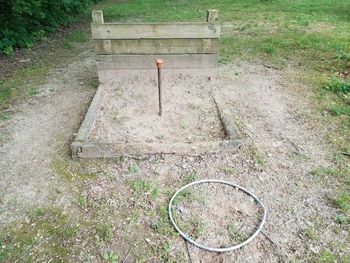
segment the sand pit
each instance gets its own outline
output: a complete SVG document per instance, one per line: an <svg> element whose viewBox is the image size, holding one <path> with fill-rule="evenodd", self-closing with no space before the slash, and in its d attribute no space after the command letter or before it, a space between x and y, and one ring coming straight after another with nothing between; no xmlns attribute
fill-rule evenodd
<svg viewBox="0 0 350 263"><path fill-rule="evenodd" d="M106 141L127 142L165 142L169 143L182 142L190 143L204 141L222 140L225 136L215 104L211 95L211 89L215 89L215 80L210 72L186 71L164 71L162 84L163 92L163 116L158 116L158 95L156 71L151 71L124 75L105 84L102 91L102 102L99 108L96 121L89 138Z"/></svg>
<svg viewBox="0 0 350 263"><path fill-rule="evenodd" d="M171 69L162 71L163 107L163 115L159 116L158 109L157 70L137 70L111 71L109 77L107 72L103 83L100 85L76 139L72 149L82 156L84 147L87 157L110 157L120 155L138 155L164 153L196 155L209 152L232 151L240 144L232 136L228 136L222 123L222 118L212 94L217 93L223 83L218 76L215 69L194 69L178 70Z"/></svg>

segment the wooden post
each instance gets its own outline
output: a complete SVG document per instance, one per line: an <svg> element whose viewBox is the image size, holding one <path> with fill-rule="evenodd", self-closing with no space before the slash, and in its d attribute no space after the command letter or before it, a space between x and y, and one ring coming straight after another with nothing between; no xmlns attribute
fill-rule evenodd
<svg viewBox="0 0 350 263"><path fill-rule="evenodd" d="M104 23L104 19L102 10L93 10L92 13L92 21L93 23L102 24Z"/></svg>
<svg viewBox="0 0 350 263"><path fill-rule="evenodd" d="M207 22L211 22L211 23L216 21L218 18L218 13L219 11L215 9L209 9L211 10L207 10Z"/></svg>

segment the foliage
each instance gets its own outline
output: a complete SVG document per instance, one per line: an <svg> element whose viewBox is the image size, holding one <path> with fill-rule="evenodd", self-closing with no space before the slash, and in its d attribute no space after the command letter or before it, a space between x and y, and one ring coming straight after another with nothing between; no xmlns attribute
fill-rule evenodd
<svg viewBox="0 0 350 263"><path fill-rule="evenodd" d="M52 32L57 26L70 23L75 19L76 15L85 11L91 3L99 1L100 0L61 0L57 1L43 0L20 0L6 1L2 0L0 3L0 8L2 14L0 17L0 49L7 55L11 56L13 52L13 47L16 46L29 48L32 47L35 41L45 39L46 32Z"/></svg>

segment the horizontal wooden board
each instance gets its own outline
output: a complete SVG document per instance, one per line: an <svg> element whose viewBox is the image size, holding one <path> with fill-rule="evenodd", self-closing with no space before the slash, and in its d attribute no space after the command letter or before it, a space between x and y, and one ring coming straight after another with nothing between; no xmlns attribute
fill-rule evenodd
<svg viewBox="0 0 350 263"><path fill-rule="evenodd" d="M163 67L166 69L185 68L213 68L217 66L217 54L183 54L179 55L101 55L97 56L97 67L98 71L105 70L132 69L150 69L155 68L155 60L159 58L164 61Z"/></svg>
<svg viewBox="0 0 350 263"><path fill-rule="evenodd" d="M203 23L156 23L124 24L112 23L96 24L92 23L91 26L93 39L136 39L149 38L153 39L166 38L219 38L221 29L220 23L209 23L205 22Z"/></svg>
<svg viewBox="0 0 350 263"><path fill-rule="evenodd" d="M77 142L73 142L72 147L72 154L74 158L113 158L122 156L127 157L139 157L148 155L161 154L183 155L196 156L211 153L217 153L221 152L234 153L238 151L241 147L242 143L240 140L229 140L225 141L200 142L190 144L188 143L112 143L93 141Z"/></svg>
<svg viewBox="0 0 350 263"><path fill-rule="evenodd" d="M94 40L95 46L95 53L99 55L106 55L129 54L190 54L201 53L203 54L218 53L218 39L124 39L120 40Z"/></svg>

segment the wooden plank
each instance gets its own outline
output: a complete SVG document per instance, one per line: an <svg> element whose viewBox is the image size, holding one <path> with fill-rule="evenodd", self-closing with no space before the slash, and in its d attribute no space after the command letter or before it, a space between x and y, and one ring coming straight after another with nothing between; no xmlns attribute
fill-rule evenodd
<svg viewBox="0 0 350 263"><path fill-rule="evenodd" d="M105 70L135 69L151 69L155 68L155 60L159 58L164 61L163 69L190 68L215 68L217 65L217 54L182 54L180 55L101 55L97 56L97 67L98 71Z"/></svg>
<svg viewBox="0 0 350 263"><path fill-rule="evenodd" d="M233 115L225 102L224 98L221 93L217 92L216 91L213 95L214 100L217 107L220 118L226 134L231 140L235 139L239 136L238 135Z"/></svg>
<svg viewBox="0 0 350 263"><path fill-rule="evenodd" d="M115 143L99 142L87 141L76 144L81 151L73 153L73 157L86 158L113 158L122 156L127 157L139 157L148 155L165 154L195 156L222 152L233 153L237 152L241 148L242 142L239 140L230 140L226 141L199 142L191 144L187 143Z"/></svg>
<svg viewBox="0 0 350 263"><path fill-rule="evenodd" d="M122 39L123 40L94 40L95 46L95 53L99 55L106 55L129 54L186 54L201 53L203 54L218 53L218 45L219 47L218 39L130 39L126 40Z"/></svg>
<svg viewBox="0 0 350 263"><path fill-rule="evenodd" d="M220 24L216 23L198 22L200 23L144 23L126 24L110 23L98 24L92 23L91 26L93 39L132 39L149 38L153 39L166 38L219 38L221 29Z"/></svg>
<svg viewBox="0 0 350 263"><path fill-rule="evenodd" d="M81 142L86 141L92 129L96 119L98 109L99 109L101 101L102 101L102 89L104 88L100 84L92 100L85 117L82 123L76 136L74 141L71 146L72 152L73 153L79 152L78 146L81 145Z"/></svg>
<svg viewBox="0 0 350 263"><path fill-rule="evenodd" d="M218 20L218 10L214 9L209 9L211 10L207 10L207 22L216 22L214 21Z"/></svg>
<svg viewBox="0 0 350 263"><path fill-rule="evenodd" d="M104 19L102 10L93 10L92 13L92 22L95 23L99 23L103 24L104 23Z"/></svg>

